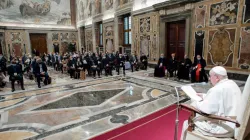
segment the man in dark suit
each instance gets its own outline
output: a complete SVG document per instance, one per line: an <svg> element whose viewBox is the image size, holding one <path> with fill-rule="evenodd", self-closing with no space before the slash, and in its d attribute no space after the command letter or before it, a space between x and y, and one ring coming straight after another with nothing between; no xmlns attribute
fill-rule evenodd
<svg viewBox="0 0 250 140"><path fill-rule="evenodd" d="M5 57L1 54L0 55L0 66L1 70L6 77L7 64L7 61Z"/></svg>
<svg viewBox="0 0 250 140"><path fill-rule="evenodd" d="M15 57L12 61L12 63L8 68L8 72L9 78L11 82L12 93L13 91L14 93L15 89L14 85L15 81L19 81L21 85L21 89L24 90L25 90L24 87L23 78L22 65L18 64L17 65L18 61Z"/></svg>
<svg viewBox="0 0 250 140"><path fill-rule="evenodd" d="M32 54L35 56L39 56L40 54L38 53L40 52L35 49L33 49Z"/></svg>
<svg viewBox="0 0 250 140"><path fill-rule="evenodd" d="M75 68L75 61L74 61L72 56L70 56L70 60L69 60L67 65L69 69L68 71L70 75L71 78L74 78Z"/></svg>
<svg viewBox="0 0 250 140"><path fill-rule="evenodd" d="M192 62L187 56L186 54L184 57L184 59L180 64L178 71L178 74L177 75L179 80L182 79L189 80L189 76L191 65L192 67Z"/></svg>
<svg viewBox="0 0 250 140"><path fill-rule="evenodd" d="M154 76L157 77L164 77L165 76L165 72L167 64L167 61L165 57L164 58L164 54L161 54L160 58L159 58L157 66L155 67Z"/></svg>
<svg viewBox="0 0 250 140"><path fill-rule="evenodd" d="M173 77L173 73L176 71L177 71L178 62L175 57L175 53L173 53L172 52L171 57L169 60L167 68L169 73L170 73L170 77Z"/></svg>
<svg viewBox="0 0 250 140"><path fill-rule="evenodd" d="M105 72L105 76L111 75L112 77L112 69L110 65L110 61L109 58L106 57L106 55L103 55L102 64L104 68Z"/></svg>
<svg viewBox="0 0 250 140"><path fill-rule="evenodd" d="M123 54L119 54L119 57L116 58L116 70L119 76L120 71L120 67L124 68L123 69L123 74L125 77L125 60L124 56L121 55Z"/></svg>
<svg viewBox="0 0 250 140"><path fill-rule="evenodd" d="M48 82L49 75L48 75L47 71L47 67L43 61L42 62L41 58L37 58L37 62L35 66L34 72L36 76L38 85L38 88L41 88L40 81L41 83L41 77L45 77L45 81Z"/></svg>
<svg viewBox="0 0 250 140"><path fill-rule="evenodd" d="M141 63L143 64L143 68L141 69L146 70L147 70L148 60L147 56L143 53L142 52L142 56L140 58Z"/></svg>

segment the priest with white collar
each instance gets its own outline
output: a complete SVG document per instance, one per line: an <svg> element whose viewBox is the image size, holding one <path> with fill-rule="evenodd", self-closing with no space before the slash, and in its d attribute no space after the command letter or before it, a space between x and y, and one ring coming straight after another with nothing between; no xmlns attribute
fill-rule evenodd
<svg viewBox="0 0 250 140"><path fill-rule="evenodd" d="M215 66L217 67L212 68L209 73L210 77L210 81L213 86L207 93L208 94L197 94L202 97L203 101L193 101L191 105L192 106L201 111L205 113L210 114L226 117L230 117L235 118L237 115L238 104L240 103L241 95L241 91L237 84L233 81L228 79L226 69L220 66ZM208 121L202 121L195 124L199 124L198 128L202 128L202 130L206 130L208 132L207 135L212 136L214 136L210 134L216 134L225 133L225 130L218 125L218 126L215 124ZM188 123L186 120L183 125L181 140L185 140L186 135L186 131L188 127ZM230 127L230 128L235 129L235 124L226 122L225 124ZM233 132L228 135L228 137L233 137L234 133Z"/></svg>

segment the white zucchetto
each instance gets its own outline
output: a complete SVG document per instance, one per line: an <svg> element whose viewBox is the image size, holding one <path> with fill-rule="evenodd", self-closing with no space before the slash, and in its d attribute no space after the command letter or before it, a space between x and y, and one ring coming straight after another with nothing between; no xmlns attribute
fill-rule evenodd
<svg viewBox="0 0 250 140"><path fill-rule="evenodd" d="M212 67L212 71L216 74L223 76L227 76L227 72L225 68L221 66L217 66L213 68Z"/></svg>

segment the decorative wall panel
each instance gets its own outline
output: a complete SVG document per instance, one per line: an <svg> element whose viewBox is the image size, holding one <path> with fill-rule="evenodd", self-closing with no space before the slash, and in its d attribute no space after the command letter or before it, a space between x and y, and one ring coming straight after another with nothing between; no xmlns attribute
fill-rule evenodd
<svg viewBox="0 0 250 140"><path fill-rule="evenodd" d="M5 31L5 43L6 45L4 46L5 54L6 52L5 57L6 55L8 59L10 55L15 56L21 56L26 53L29 53L29 48L27 46L29 45L27 45L29 41L27 39L27 35L25 31L21 30L7 30L9 31Z"/></svg>
<svg viewBox="0 0 250 140"><path fill-rule="evenodd" d="M21 23L38 24L59 25L71 25L71 18L70 1L68 0L1 0L0 3L0 22L8 22Z"/></svg>
<svg viewBox="0 0 250 140"><path fill-rule="evenodd" d="M118 6L121 6L128 3L130 1L128 0L118 0Z"/></svg>
<svg viewBox="0 0 250 140"><path fill-rule="evenodd" d="M235 34L236 30L234 29L228 29L220 28L222 29L210 31L209 33L209 37L208 56L208 60L207 60L209 65L221 65L228 66L232 67L233 53L234 48Z"/></svg>
<svg viewBox="0 0 250 140"><path fill-rule="evenodd" d="M159 14L154 12L150 12L152 13L136 16L133 18L133 22L132 35L133 39L132 52L136 52L138 56L141 56L143 54L147 55L149 58L149 60L154 60L158 59L159 55Z"/></svg>
<svg viewBox="0 0 250 140"><path fill-rule="evenodd" d="M238 8L238 0L232 0L230 1L225 1L218 3L216 3L211 5L210 14L210 26L219 25L231 24L235 24L237 22Z"/></svg>
<svg viewBox="0 0 250 140"><path fill-rule="evenodd" d="M83 49L86 51L93 51L93 37L92 28L88 29L86 29L85 32L85 36L86 40L85 41L86 47Z"/></svg>
<svg viewBox="0 0 250 140"><path fill-rule="evenodd" d="M95 0L95 14L100 14L101 12L101 8L102 4L101 6L101 0Z"/></svg>
<svg viewBox="0 0 250 140"><path fill-rule="evenodd" d="M72 44L74 44L70 47L74 46L76 51L79 50L77 43L78 43L77 36L77 32L48 32L47 37L48 35L47 45L48 43L48 53L53 52L57 52L59 49L59 53L62 54L67 53L65 52L69 51L69 45Z"/></svg>
<svg viewBox="0 0 250 140"><path fill-rule="evenodd" d="M250 23L250 1L249 0L245 0L244 12L243 19L244 19L243 22L246 23Z"/></svg>
<svg viewBox="0 0 250 140"><path fill-rule="evenodd" d="M241 45L240 49L239 64L239 68L244 69L250 69L250 42L249 44L250 40L250 27L244 27L246 28L242 28L241 35Z"/></svg>
<svg viewBox="0 0 250 140"><path fill-rule="evenodd" d="M205 5L200 5L202 6L197 6L197 8L195 10L196 23L195 26L197 28L204 28L205 26L206 12L206 10L207 6Z"/></svg>
<svg viewBox="0 0 250 140"><path fill-rule="evenodd" d="M105 51L110 53L114 51L115 47L114 49L114 26L112 25L114 25L113 21L112 23L104 24L104 45Z"/></svg>
<svg viewBox="0 0 250 140"><path fill-rule="evenodd" d="M60 34L61 42L68 42L69 38L69 33L62 33Z"/></svg>
<svg viewBox="0 0 250 140"><path fill-rule="evenodd" d="M59 40L59 33L52 33L52 42L58 42Z"/></svg>

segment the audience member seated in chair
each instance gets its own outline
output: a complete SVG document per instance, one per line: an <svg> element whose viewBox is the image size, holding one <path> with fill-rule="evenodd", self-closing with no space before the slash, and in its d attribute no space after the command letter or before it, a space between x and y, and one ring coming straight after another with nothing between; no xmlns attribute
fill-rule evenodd
<svg viewBox="0 0 250 140"><path fill-rule="evenodd" d="M186 54L184 57L184 60L180 63L178 71L178 74L177 75L179 80L182 79L189 80L189 76L191 65L192 67L192 62L187 56Z"/></svg>
<svg viewBox="0 0 250 140"><path fill-rule="evenodd" d="M17 65L18 61L16 58L12 60L12 64L8 67L8 72L9 78L11 82L12 93L13 91L14 93L15 89L14 85L15 81L19 81L21 85L21 89L24 90L25 90L24 87L23 78L22 65L18 64Z"/></svg>
<svg viewBox="0 0 250 140"><path fill-rule="evenodd" d="M75 68L75 61L74 61L72 56L70 56L70 60L69 60L67 65L68 67L68 71L70 75L70 78L74 78Z"/></svg>
<svg viewBox="0 0 250 140"><path fill-rule="evenodd" d="M164 54L161 54L160 58L159 58L157 66L155 67L154 76L157 77L164 77L165 75L166 65L166 61L167 63L165 56L164 58Z"/></svg>
<svg viewBox="0 0 250 140"><path fill-rule="evenodd" d="M38 58L37 61L35 68L35 74L37 79L38 87L39 88L41 88L40 81L41 83L41 77L45 77L45 81L48 81L49 76L47 72L47 67L43 61L42 62L41 58Z"/></svg>
<svg viewBox="0 0 250 140"><path fill-rule="evenodd" d="M76 79L80 79L80 73L83 69L83 65L81 61L80 62L80 58L77 58L76 66L75 73L75 77Z"/></svg>
<svg viewBox="0 0 250 140"><path fill-rule="evenodd" d="M5 77L4 72L0 66L0 88L4 88L6 84L6 81L4 81Z"/></svg>
<svg viewBox="0 0 250 140"><path fill-rule="evenodd" d="M192 83L197 82L208 82L208 78L205 72L206 62L200 55L197 55L196 59L194 60L193 67L191 73L191 81Z"/></svg>
<svg viewBox="0 0 250 140"><path fill-rule="evenodd" d="M234 131L237 125L239 127L239 123L235 120L241 107L241 91L237 84L233 81L227 78L227 73L226 69L220 66L216 66L210 70L209 74L211 83L214 86L208 90L207 94L197 93L202 99L201 101L193 101L189 107L189 105L181 104L181 108L182 107L199 114L201 114L194 119L190 118L190 121L185 121L183 125L181 140L186 140L186 132L188 127L197 126L194 128L189 128L188 131L196 130L200 132L204 135L214 137L219 137L230 138L234 136ZM200 137L199 140L203 138Z"/></svg>
<svg viewBox="0 0 250 140"><path fill-rule="evenodd" d="M169 60L167 68L169 73L170 73L170 77L173 77L174 71L176 75L176 73L178 64L178 62L175 57L175 53L173 53L172 52L171 57Z"/></svg>
<svg viewBox="0 0 250 140"><path fill-rule="evenodd" d="M144 70L147 70L148 60L147 56L143 53L142 52L142 57L141 55L140 60L143 65L144 66L140 69Z"/></svg>
<svg viewBox="0 0 250 140"><path fill-rule="evenodd" d="M131 66L131 70L133 73L134 69L134 67L137 72L138 70L137 65L138 61L137 56L135 54L131 54L133 55L130 55L129 61Z"/></svg>
<svg viewBox="0 0 250 140"><path fill-rule="evenodd" d="M112 69L109 63L110 63L109 57L108 59L105 54L104 56L103 54L102 64L104 68L105 72L105 76L111 75L112 77Z"/></svg>

